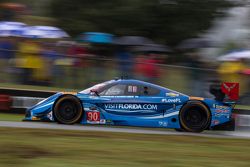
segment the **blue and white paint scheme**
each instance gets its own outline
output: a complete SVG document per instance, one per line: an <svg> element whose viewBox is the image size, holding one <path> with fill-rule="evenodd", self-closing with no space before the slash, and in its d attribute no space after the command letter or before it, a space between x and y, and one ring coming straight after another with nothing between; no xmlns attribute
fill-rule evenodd
<svg viewBox="0 0 250 167"><path fill-rule="evenodd" d="M54 121L53 106L58 99L66 94L71 94L76 97L81 101L83 111L83 115L80 122L82 124L98 124L134 126L153 127L173 128L177 129L182 127L180 127L179 113L182 107L187 103L191 101L198 101L204 104L208 108L211 113L211 122L208 128L211 128L216 125L222 124L231 120L232 110L231 106L222 102L211 99L196 97L191 97L182 93L153 84L137 80L127 79L119 79L105 82L94 86L77 93L70 93L60 92L53 95L35 105L27 110L25 120L29 120ZM94 93L92 90L98 91L98 94ZM95 118L88 118L93 116Z"/></svg>

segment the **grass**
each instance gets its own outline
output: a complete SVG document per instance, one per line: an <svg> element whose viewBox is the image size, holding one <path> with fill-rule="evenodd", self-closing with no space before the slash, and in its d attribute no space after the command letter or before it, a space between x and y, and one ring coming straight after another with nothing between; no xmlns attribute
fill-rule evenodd
<svg viewBox="0 0 250 167"><path fill-rule="evenodd" d="M250 106L244 105L236 105L235 108L237 109L250 110Z"/></svg>
<svg viewBox="0 0 250 167"><path fill-rule="evenodd" d="M0 113L0 121L20 121L24 118L24 114L14 114L4 113Z"/></svg>
<svg viewBox="0 0 250 167"><path fill-rule="evenodd" d="M134 134L122 133L70 131L56 130L41 130L9 128L0 128L0 166L9 167L31 167L35 166L37 167L58 166L77 167L82 166L95 167L114 166L118 167L137 166L137 167L158 166L179 167L177 166L191 167L202 166L206 167L213 166L224 167L222 166L230 167L241 166L246 167L250 165L250 146L250 140L236 139L225 139L185 136L175 136L153 135Z"/></svg>
<svg viewBox="0 0 250 167"><path fill-rule="evenodd" d="M172 167L185 166L183 167L214 166L223 167L250 166L249 148L250 140L236 139L224 139L188 136L143 135L139 134L120 133L98 132L76 131L51 130L12 128L0 128L0 166L7 167L29 167L34 166L38 167L55 166L66 166L70 167L81 166L94 166L92 167L113 166L119 167L128 166L167 166ZM16 114L0 113L0 121L21 121L24 115Z"/></svg>

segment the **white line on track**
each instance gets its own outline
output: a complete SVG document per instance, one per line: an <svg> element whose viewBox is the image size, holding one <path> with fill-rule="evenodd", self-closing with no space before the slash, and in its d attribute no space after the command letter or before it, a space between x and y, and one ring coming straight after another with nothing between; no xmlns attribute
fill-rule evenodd
<svg viewBox="0 0 250 167"><path fill-rule="evenodd" d="M4 121L0 121L0 127L22 128L43 129L48 129L69 130L88 131L92 131L113 132L129 133L140 134L149 134L156 135L154 134L161 135L176 135L183 136L181 135L190 136L210 137L219 138L246 138L250 139L250 132L235 131L231 132L219 131L208 131L201 133L192 133L178 132L167 130L161 130L155 129L157 130L152 130L140 128L126 128L112 127L94 126L74 125L66 125L54 123L40 122L18 122Z"/></svg>

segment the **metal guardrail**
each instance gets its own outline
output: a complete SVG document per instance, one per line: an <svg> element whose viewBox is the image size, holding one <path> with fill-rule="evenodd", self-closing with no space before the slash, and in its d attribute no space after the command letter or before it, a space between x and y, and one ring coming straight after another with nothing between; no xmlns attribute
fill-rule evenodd
<svg viewBox="0 0 250 167"><path fill-rule="evenodd" d="M36 104L44 99L45 98L33 97L26 97L12 96L12 101L13 99L12 105L11 107L15 109L16 108L22 109L26 109Z"/></svg>
<svg viewBox="0 0 250 167"><path fill-rule="evenodd" d="M11 96L29 97L33 97L46 98L56 93L55 91L49 91L35 90L23 89L7 88L1 88L0 86L0 94L3 94Z"/></svg>
<svg viewBox="0 0 250 167"><path fill-rule="evenodd" d="M236 126L245 127L250 127L250 115L244 115L238 114L236 117Z"/></svg>

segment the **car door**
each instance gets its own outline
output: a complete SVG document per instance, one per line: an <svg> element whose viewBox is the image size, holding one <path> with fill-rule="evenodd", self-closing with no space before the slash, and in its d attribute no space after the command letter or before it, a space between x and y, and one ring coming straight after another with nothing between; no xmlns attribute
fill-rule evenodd
<svg viewBox="0 0 250 167"><path fill-rule="evenodd" d="M163 117L163 110L160 96L158 97L161 92L160 90L157 90L147 86L134 84L130 83L119 83L114 85L113 85L108 88L100 93L100 98L106 98L106 100L98 104L100 108L102 108L105 113L105 117L113 121L117 125L145 126L155 127L159 127L159 121L161 121ZM144 89L147 88L147 90Z"/></svg>

